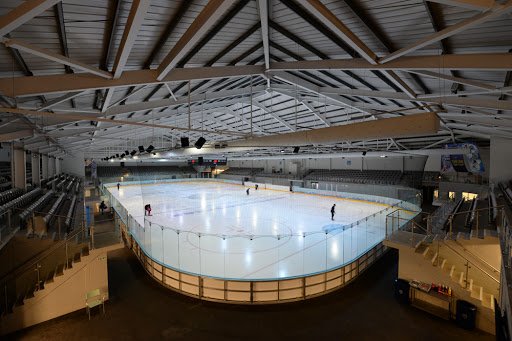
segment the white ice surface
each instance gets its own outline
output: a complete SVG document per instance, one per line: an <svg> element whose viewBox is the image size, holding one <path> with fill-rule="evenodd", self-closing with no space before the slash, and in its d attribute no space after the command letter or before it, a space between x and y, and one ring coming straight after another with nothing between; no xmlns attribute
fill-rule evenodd
<svg viewBox="0 0 512 341"><path fill-rule="evenodd" d="M263 189L250 189L250 195L246 195L246 188L242 186L209 182L187 182L181 183L121 187L119 191L115 187L108 190L112 193L140 225L144 227L144 204L151 204L152 216L147 218L145 229L140 228L133 232L153 258L169 266L199 275L225 278L248 279L267 279L291 277L324 271L350 262L383 239L385 232L385 215L391 211L371 217L374 213L387 208L383 205L342 199ZM343 231L342 227L358 221L366 217L370 217L358 225ZM336 203L335 221L331 220L330 208Z"/></svg>

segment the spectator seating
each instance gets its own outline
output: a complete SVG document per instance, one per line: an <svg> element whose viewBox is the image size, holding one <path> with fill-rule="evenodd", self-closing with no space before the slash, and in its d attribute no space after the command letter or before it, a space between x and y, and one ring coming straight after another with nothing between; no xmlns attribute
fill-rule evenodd
<svg viewBox="0 0 512 341"><path fill-rule="evenodd" d="M402 172L394 170L366 170L362 171L356 170L337 170L315 169L305 176L305 180L329 181L336 182L342 182L376 184L388 184L395 185L399 184L402 177Z"/></svg>
<svg viewBox="0 0 512 341"><path fill-rule="evenodd" d="M198 173L191 167L163 166L136 166L134 167L98 167L97 170L98 177L126 177L149 176L181 175L193 174Z"/></svg>
<svg viewBox="0 0 512 341"><path fill-rule="evenodd" d="M251 176L259 172L263 171L263 169L261 168L241 168L231 167L228 169L221 173L227 175L234 175L247 176Z"/></svg>

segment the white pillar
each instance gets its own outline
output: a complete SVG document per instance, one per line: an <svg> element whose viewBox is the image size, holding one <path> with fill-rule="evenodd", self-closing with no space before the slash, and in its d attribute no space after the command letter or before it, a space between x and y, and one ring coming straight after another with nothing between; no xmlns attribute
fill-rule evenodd
<svg viewBox="0 0 512 341"><path fill-rule="evenodd" d="M23 143L11 143L11 186L14 188L19 188L26 191L26 155L25 151L23 147Z"/></svg>
<svg viewBox="0 0 512 341"><path fill-rule="evenodd" d="M512 154L510 151L510 147L512 144L512 139L508 139L499 137L495 137L491 136L490 143L490 164L486 170L489 175L489 181L492 181L495 185L502 181L506 181L510 180L511 176L512 162ZM487 165L484 165L485 168Z"/></svg>
<svg viewBox="0 0 512 341"><path fill-rule="evenodd" d="M40 179L41 181L40 174L40 155L36 153L33 153L31 157L32 177L32 182L34 186L40 186Z"/></svg>
<svg viewBox="0 0 512 341"><path fill-rule="evenodd" d="M55 171L56 169L56 174L59 175L63 172L62 171L61 159L57 158L56 160L56 164Z"/></svg>
<svg viewBox="0 0 512 341"><path fill-rule="evenodd" d="M55 170L55 158L53 157L49 157L48 164L48 173L50 177L52 177L56 175Z"/></svg>
<svg viewBox="0 0 512 341"><path fill-rule="evenodd" d="M41 155L42 161L42 179L46 179L47 180L49 179L48 168L48 155Z"/></svg>

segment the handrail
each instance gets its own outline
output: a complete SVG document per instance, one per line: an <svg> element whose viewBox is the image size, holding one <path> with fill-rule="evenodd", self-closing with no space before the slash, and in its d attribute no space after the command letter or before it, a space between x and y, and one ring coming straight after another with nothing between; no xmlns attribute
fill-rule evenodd
<svg viewBox="0 0 512 341"><path fill-rule="evenodd" d="M61 246L68 242L71 239L75 237L86 228L85 224L81 229L75 231L74 230L72 235L67 237L67 239L60 241L55 245L45 250L43 250L43 252L49 250L51 250L45 254L41 256L35 261L33 261L30 265L25 267L22 271L19 270L20 268L15 269L5 275L1 278L0 277L0 282L2 282L9 277L12 277L17 278L18 276L34 266L42 260L51 254L57 249Z"/></svg>
<svg viewBox="0 0 512 341"><path fill-rule="evenodd" d="M433 234L432 235L433 237L441 242L450 249L457 254L467 261L467 262L472 264L481 271L497 283L499 284L500 283L499 279L494 278L493 276L476 264L468 259L468 258L459 253L458 251L443 242L437 235ZM415 225L426 232L427 232L427 236L430 235L429 231L420 225L418 224L413 221L411 221L414 229Z"/></svg>
<svg viewBox="0 0 512 341"><path fill-rule="evenodd" d="M454 216L454 215L467 213L474 212L478 211L489 210L493 208L503 208L503 205L499 206L497 206L484 208L472 210L461 212L454 213L441 215L435 216L431 216L428 218L437 218L447 216Z"/></svg>
<svg viewBox="0 0 512 341"><path fill-rule="evenodd" d="M63 245L64 245L73 238L86 230L86 228L90 227L93 235L94 233L94 225L86 226L83 220L84 224L81 229L76 230L72 231L71 235L67 237L67 239L61 241L52 247L48 249L49 251L32 262L21 270L18 268L13 270L7 274L0 278L0 282L4 282L10 278L16 278L28 270L36 265L42 260L47 257ZM116 219L112 219L102 220L102 222Z"/></svg>
<svg viewBox="0 0 512 341"><path fill-rule="evenodd" d="M482 262L499 274L501 274L501 272L496 268L483 259L479 256L475 254L471 251L465 248L461 243L457 242L457 240L452 238L451 236L446 234L442 231L440 230L436 227L432 225L428 224L428 226L430 226L434 227L434 229L438 230L442 235L448 238L455 243L461 247L466 252L470 254L481 261ZM443 244L448 245L443 242Z"/></svg>

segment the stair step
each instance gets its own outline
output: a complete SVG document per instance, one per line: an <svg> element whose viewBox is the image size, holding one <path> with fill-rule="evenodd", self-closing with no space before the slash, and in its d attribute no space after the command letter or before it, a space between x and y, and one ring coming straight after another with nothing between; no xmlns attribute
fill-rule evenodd
<svg viewBox="0 0 512 341"><path fill-rule="evenodd" d="M59 264L57 267L55 276L61 276L65 273L63 273L65 264Z"/></svg>
<svg viewBox="0 0 512 341"><path fill-rule="evenodd" d="M26 295L24 293L20 293L22 294L19 294L17 298L15 304L14 302L14 307L20 306L24 305L24 300Z"/></svg>
<svg viewBox="0 0 512 341"><path fill-rule="evenodd" d="M431 259L431 264L434 266L438 264L435 264L436 262L437 257L438 259L438 253L436 252Z"/></svg>
<svg viewBox="0 0 512 341"><path fill-rule="evenodd" d="M459 277L458 282L463 288L464 286L464 272L461 272Z"/></svg>
<svg viewBox="0 0 512 341"><path fill-rule="evenodd" d="M415 252L420 254L424 254L426 248L427 250L428 248L429 247L425 244L421 243L416 249Z"/></svg>
<svg viewBox="0 0 512 341"><path fill-rule="evenodd" d="M465 232L459 232L457 235L457 239L461 239L470 240L470 234Z"/></svg>
<svg viewBox="0 0 512 341"><path fill-rule="evenodd" d="M33 286L29 288L26 293L25 298L25 299L29 299L34 297L35 296L34 293L36 290L35 286Z"/></svg>
<svg viewBox="0 0 512 341"><path fill-rule="evenodd" d="M54 282L55 272L56 274L56 269L52 270L48 273L48 274L46 278L45 283L49 283Z"/></svg>
<svg viewBox="0 0 512 341"><path fill-rule="evenodd" d="M484 236L487 237L493 237L498 238L498 232L496 230L492 230L486 229L484 231Z"/></svg>
<svg viewBox="0 0 512 341"><path fill-rule="evenodd" d="M89 254L89 248L90 247L86 246L82 248L82 257L88 256Z"/></svg>
<svg viewBox="0 0 512 341"><path fill-rule="evenodd" d="M494 312L494 296L491 294L483 292L482 303L483 306L493 310Z"/></svg>

